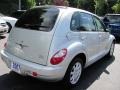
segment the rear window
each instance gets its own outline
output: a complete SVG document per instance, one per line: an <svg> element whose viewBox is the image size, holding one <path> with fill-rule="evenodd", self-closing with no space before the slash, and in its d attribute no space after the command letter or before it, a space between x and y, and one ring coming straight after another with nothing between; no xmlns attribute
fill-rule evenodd
<svg viewBox="0 0 120 90"><path fill-rule="evenodd" d="M34 8L29 10L25 13L24 13L20 19L19 19L15 25L15 27L18 27L27 29L31 30L44 31L48 31L52 30L53 27L55 23L59 13L59 9L51 7L40 7L42 8L38 7L40 8Z"/></svg>

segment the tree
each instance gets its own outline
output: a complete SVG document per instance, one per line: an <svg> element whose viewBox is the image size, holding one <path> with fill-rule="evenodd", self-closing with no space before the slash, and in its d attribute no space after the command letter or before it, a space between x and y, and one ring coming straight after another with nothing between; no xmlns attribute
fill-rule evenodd
<svg viewBox="0 0 120 90"><path fill-rule="evenodd" d="M14 11L18 9L18 4L17 6L18 2L17 0L11 0L13 1L9 0L0 0L0 13L2 13L6 15L10 15L12 11Z"/></svg>
<svg viewBox="0 0 120 90"><path fill-rule="evenodd" d="M13 12L17 10L18 10L18 6L19 2L18 1L20 0L0 0L0 13L2 13L6 15L9 15ZM35 0L21 0L22 9L28 9L34 6L35 6L36 2L35 4Z"/></svg>
<svg viewBox="0 0 120 90"><path fill-rule="evenodd" d="M113 11L112 7L116 4L117 0L106 0L108 5L107 13L113 13Z"/></svg>
<svg viewBox="0 0 120 90"><path fill-rule="evenodd" d="M67 0L64 1L64 6L69 6L69 1Z"/></svg>
<svg viewBox="0 0 120 90"><path fill-rule="evenodd" d="M108 7L106 0L94 0L95 4L95 13L101 16L102 16L107 13L107 9Z"/></svg>
<svg viewBox="0 0 120 90"><path fill-rule="evenodd" d="M60 6L69 6L69 1L67 0L53 0L52 4Z"/></svg>
<svg viewBox="0 0 120 90"><path fill-rule="evenodd" d="M84 9L94 13L95 11L95 6L94 8L95 4L94 0L87 0L87 4L85 6L86 8Z"/></svg>
<svg viewBox="0 0 120 90"><path fill-rule="evenodd" d="M74 7L78 7L79 3L79 0L68 0L69 2L69 6Z"/></svg>
<svg viewBox="0 0 120 90"><path fill-rule="evenodd" d="M116 1L118 2L111 8L113 9L115 13L120 13L120 0Z"/></svg>
<svg viewBox="0 0 120 90"><path fill-rule="evenodd" d="M94 0L81 0L79 3L79 8L92 12L94 12L95 8L94 6L95 4Z"/></svg>
<svg viewBox="0 0 120 90"><path fill-rule="evenodd" d="M36 1L34 0L25 0L27 5L27 8L30 8L35 6L36 5Z"/></svg>
<svg viewBox="0 0 120 90"><path fill-rule="evenodd" d="M46 0L47 2L47 4L53 4L53 0Z"/></svg>
<svg viewBox="0 0 120 90"><path fill-rule="evenodd" d="M64 5L64 0L53 0L53 4L55 5L62 6Z"/></svg>
<svg viewBox="0 0 120 90"><path fill-rule="evenodd" d="M94 8L95 10L94 5L95 4L94 0L68 0L69 2L69 6L74 7L80 8L86 10L91 11L89 12L94 12Z"/></svg>

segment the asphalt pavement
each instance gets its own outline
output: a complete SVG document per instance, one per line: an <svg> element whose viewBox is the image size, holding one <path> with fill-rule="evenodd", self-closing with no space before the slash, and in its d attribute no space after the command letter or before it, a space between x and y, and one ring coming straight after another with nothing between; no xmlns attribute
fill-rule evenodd
<svg viewBox="0 0 120 90"><path fill-rule="evenodd" d="M75 88L71 89L72 90L120 90L120 45L118 42L115 46L115 48L114 57L110 58L105 57L100 60L91 66L87 68L83 71L83 73L81 77L81 81L79 85ZM32 78L33 77L23 76L19 75L9 70L0 58L0 90L70 90L65 87L60 83L55 83L47 82L40 80ZM7 34L3 36L6 36L4 37L0 37L0 49L1 51L4 47L4 44L7 40L8 34Z"/></svg>

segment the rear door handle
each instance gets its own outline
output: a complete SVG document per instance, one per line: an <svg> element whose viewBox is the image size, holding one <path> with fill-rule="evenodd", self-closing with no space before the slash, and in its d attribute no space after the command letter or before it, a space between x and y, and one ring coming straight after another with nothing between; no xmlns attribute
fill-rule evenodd
<svg viewBox="0 0 120 90"><path fill-rule="evenodd" d="M84 40L88 37L84 36L80 38L82 39L80 40Z"/></svg>
<svg viewBox="0 0 120 90"><path fill-rule="evenodd" d="M101 36L103 35L99 35L99 38L103 37Z"/></svg>

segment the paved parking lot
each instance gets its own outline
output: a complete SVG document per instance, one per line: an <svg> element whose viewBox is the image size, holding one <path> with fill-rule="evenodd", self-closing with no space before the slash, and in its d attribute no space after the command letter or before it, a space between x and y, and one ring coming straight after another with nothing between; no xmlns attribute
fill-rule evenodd
<svg viewBox="0 0 120 90"><path fill-rule="evenodd" d="M81 81L79 85L75 88L71 90L120 90L120 46L118 42L115 46L115 50L114 57L110 58L105 57L96 63L84 70L84 71L81 77ZM2 61L0 58L0 90L67 90L65 87L61 87L63 86L59 83L54 83L44 82L40 80L34 79L30 77L26 77L18 75L13 72L10 71ZM6 36L6 38L2 37L1 39L0 37L0 50L3 49L4 45L5 41L6 42L8 35L4 35Z"/></svg>

